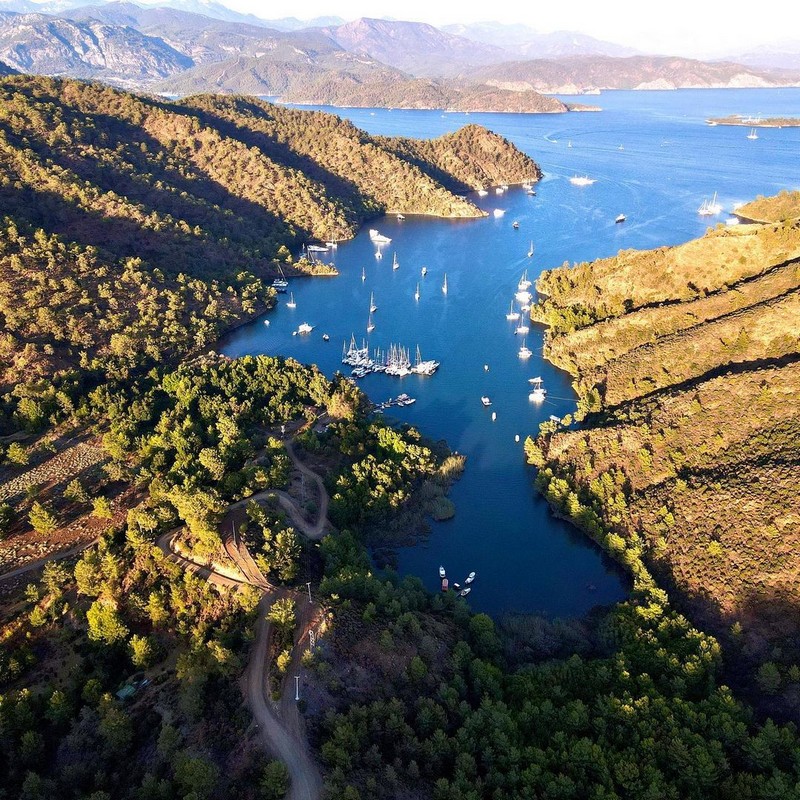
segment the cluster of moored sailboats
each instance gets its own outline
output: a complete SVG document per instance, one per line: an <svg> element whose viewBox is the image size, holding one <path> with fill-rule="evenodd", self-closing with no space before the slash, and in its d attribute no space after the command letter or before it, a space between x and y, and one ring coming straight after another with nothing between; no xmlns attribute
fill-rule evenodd
<svg viewBox="0 0 800 800"><path fill-rule="evenodd" d="M347 342L343 343L342 363L353 367L351 375L356 378L362 378L372 373L383 373L391 376L402 377L413 374L428 376L433 375L440 366L439 361L422 359L419 345L416 349L416 360L412 363L409 349L401 345L391 344L387 351L375 347L371 356L368 344L364 341L359 347L353 334L348 348Z"/></svg>
<svg viewBox="0 0 800 800"><path fill-rule="evenodd" d="M464 580L464 588L458 583L454 583L450 585L444 566L439 565L439 577L441 581L442 592L446 592L452 588L455 591L462 597L466 597L472 590L472 584L476 577L476 574L473 570Z"/></svg>

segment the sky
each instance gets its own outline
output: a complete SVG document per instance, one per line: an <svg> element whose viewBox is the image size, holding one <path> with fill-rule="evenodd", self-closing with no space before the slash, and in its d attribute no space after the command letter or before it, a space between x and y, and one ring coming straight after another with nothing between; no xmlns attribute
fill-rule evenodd
<svg viewBox="0 0 800 800"><path fill-rule="evenodd" d="M437 25L491 20L507 23L522 23L544 33L560 30L575 31L644 51L690 56L713 56L718 54L744 52L754 46L789 39L800 40L800 12L795 0L771 0L764 13L758 13L759 5L737 0L718 2L691 0L672 0L662 3L645 0L576 0L540 2L533 0L515 0L491 4L450 0L408 0L389 2L385 0L290 0L222 0L223 4L240 11L271 19L292 16L305 19L321 16L338 16L348 20L364 16L420 21ZM797 24L786 24L795 19Z"/></svg>

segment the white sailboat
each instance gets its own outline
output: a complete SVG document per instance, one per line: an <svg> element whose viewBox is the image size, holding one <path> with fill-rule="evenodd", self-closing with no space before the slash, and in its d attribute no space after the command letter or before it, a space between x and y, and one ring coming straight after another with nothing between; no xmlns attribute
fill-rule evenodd
<svg viewBox="0 0 800 800"><path fill-rule="evenodd" d="M286 304L287 308L296 308L296 303L293 296L293 293L290 293L290 299Z"/></svg>
<svg viewBox="0 0 800 800"><path fill-rule="evenodd" d="M530 330L530 326L524 323L520 323L515 329L515 334L519 335L520 334L527 334Z"/></svg>
<svg viewBox="0 0 800 800"><path fill-rule="evenodd" d="M577 186L586 186L591 185L596 182L596 179L589 178L588 176L581 176L575 175L569 179L570 183Z"/></svg>
<svg viewBox="0 0 800 800"><path fill-rule="evenodd" d="M365 269L366 268L362 267L362 274L361 278L362 282L365 282L366 280L366 276Z"/></svg>
<svg viewBox="0 0 800 800"><path fill-rule="evenodd" d="M514 302L512 299L509 312L506 315L506 319L510 321L518 320L520 316L520 313L514 310Z"/></svg>
<svg viewBox="0 0 800 800"><path fill-rule="evenodd" d="M375 325L372 318L372 313L370 312L366 329L368 334L375 330Z"/></svg>
<svg viewBox="0 0 800 800"><path fill-rule="evenodd" d="M399 261L398 263L396 252L394 254L392 267L394 271L395 270L399 269Z"/></svg>
<svg viewBox="0 0 800 800"><path fill-rule="evenodd" d="M373 313L377 310L377 306L374 301L374 292L371 292L370 299L370 312Z"/></svg>
<svg viewBox="0 0 800 800"><path fill-rule="evenodd" d="M527 257L532 257L534 252L534 245L531 239L529 250L527 254Z"/></svg>
<svg viewBox="0 0 800 800"><path fill-rule="evenodd" d="M442 288L442 291L446 296L448 292L447 277L445 272Z"/></svg>
<svg viewBox="0 0 800 800"><path fill-rule="evenodd" d="M375 257L377 260L381 260L382 258L382 254L380 250L379 250L375 252Z"/></svg>
<svg viewBox="0 0 800 800"><path fill-rule="evenodd" d="M420 297L420 292L419 283L417 283L415 292L414 297L416 301L419 301Z"/></svg>
<svg viewBox="0 0 800 800"><path fill-rule="evenodd" d="M523 340L523 344L520 348L518 354L519 358L524 359L531 357L532 351L528 348L526 344L526 340Z"/></svg>
<svg viewBox="0 0 800 800"><path fill-rule="evenodd" d="M717 192L714 192L713 199L709 202L708 200L704 200L700 207L698 208L697 213L702 216L709 216L721 213L722 207L717 201Z"/></svg>
<svg viewBox="0 0 800 800"><path fill-rule="evenodd" d="M532 385L532 389L529 395L529 400L533 402L544 402L546 395L546 391L543 387L541 377L530 378L529 381Z"/></svg>
<svg viewBox="0 0 800 800"><path fill-rule="evenodd" d="M524 291L528 289L533 283L528 279L527 268L523 273L523 274L518 284L518 291Z"/></svg>
<svg viewBox="0 0 800 800"><path fill-rule="evenodd" d="M391 238L381 234L378 230L374 229L369 229L369 236L372 241L379 244L387 244L391 242Z"/></svg>
<svg viewBox="0 0 800 800"><path fill-rule="evenodd" d="M748 132L747 138L751 140L755 140L759 138L755 128L752 128L749 133Z"/></svg>

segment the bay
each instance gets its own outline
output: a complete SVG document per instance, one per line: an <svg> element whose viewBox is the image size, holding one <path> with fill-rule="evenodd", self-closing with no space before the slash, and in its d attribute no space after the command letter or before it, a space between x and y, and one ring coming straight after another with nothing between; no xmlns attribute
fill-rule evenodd
<svg viewBox="0 0 800 800"><path fill-rule="evenodd" d="M365 337L371 293L378 308L369 340L371 348L400 344L442 362L439 372L431 378L370 375L358 384L376 403L405 391L418 401L388 413L467 456L467 469L450 494L458 510L453 520L433 524L426 541L397 551L398 570L420 576L431 590L438 588L438 565L445 565L451 581L461 581L472 569L478 573L470 599L473 608L497 615L509 611L536 612L551 616L581 615L595 605L614 602L626 596L627 578L593 543L566 523L553 517L532 486L534 471L524 465L523 442L551 415L562 416L575 409L570 377L542 360L542 330L533 326L526 342L534 355L526 361L517 356L523 339L505 317L524 269L533 281L542 269L608 256L628 248L642 249L686 242L727 217L699 217L697 207L715 192L725 211L756 196L800 187L800 128L762 129L758 140L747 140L748 128L705 125L706 117L731 114L791 116L800 108L800 90L685 90L669 92L607 92L599 97L563 99L601 104L603 112L559 115L453 114L431 111L323 108L374 134L434 137L474 122L505 136L540 164L545 174L532 197L519 188L472 199L490 215L480 220L458 221L407 216L405 220L388 217L369 223L391 238L380 259L366 229L332 253L339 277L291 281L297 308L287 308L285 295L269 316L238 329L219 345L228 356L263 353L278 354L317 364L329 376L341 368L342 342ZM545 404L530 403L528 378L541 376L549 393ZM580 188L568 181L573 175L587 175L597 182ZM315 326L310 335L292 335L303 321ZM493 401L489 409L480 404L483 394ZM527 256L531 240L536 247L532 258ZM441 292L445 273L449 292ZM621 212L627 222L614 224ZM400 267L391 269L395 253Z"/></svg>

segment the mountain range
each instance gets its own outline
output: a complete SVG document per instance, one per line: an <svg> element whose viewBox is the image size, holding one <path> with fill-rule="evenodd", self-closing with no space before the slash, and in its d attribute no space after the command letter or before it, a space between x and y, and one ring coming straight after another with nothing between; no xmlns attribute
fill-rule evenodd
<svg viewBox="0 0 800 800"><path fill-rule="evenodd" d="M530 113L558 113L570 110L563 102L542 94L578 94L588 89L654 89L799 85L800 70L788 71L755 63L767 56L755 52L749 56L754 65L635 54L631 49L570 32L541 35L527 26L492 23L450 26L443 30L424 23L364 18L349 22L324 17L307 23L290 17L272 21L235 12L212 0L168 0L164 4L143 6L123 1L85 5L69 0L35 4L29 0L0 0L0 61L20 72L75 77L130 88L177 95L202 92L239 93L273 96L289 102L353 106L377 106Z"/></svg>

